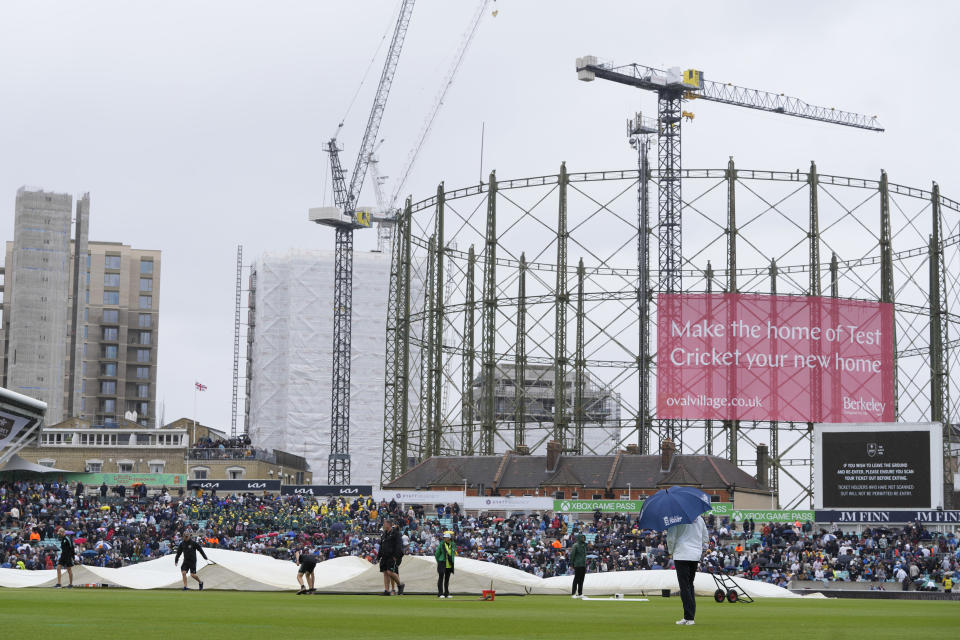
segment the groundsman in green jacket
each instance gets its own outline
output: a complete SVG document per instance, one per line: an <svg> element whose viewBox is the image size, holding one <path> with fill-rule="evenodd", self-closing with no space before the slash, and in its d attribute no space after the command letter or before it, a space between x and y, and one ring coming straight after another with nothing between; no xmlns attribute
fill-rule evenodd
<svg viewBox="0 0 960 640"><path fill-rule="evenodd" d="M586 551L585 536L581 534L577 536L577 541L573 546L570 553L570 560L572 567L586 567Z"/></svg>

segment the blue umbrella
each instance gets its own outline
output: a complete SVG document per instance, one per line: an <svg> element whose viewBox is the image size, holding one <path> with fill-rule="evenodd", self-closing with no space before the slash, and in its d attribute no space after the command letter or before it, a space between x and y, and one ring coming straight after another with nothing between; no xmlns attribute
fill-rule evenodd
<svg viewBox="0 0 960 640"><path fill-rule="evenodd" d="M672 526L691 523L704 512L710 511L712 507L709 496L700 490L690 487L669 487L658 492L644 501L637 526L641 529L664 530Z"/></svg>

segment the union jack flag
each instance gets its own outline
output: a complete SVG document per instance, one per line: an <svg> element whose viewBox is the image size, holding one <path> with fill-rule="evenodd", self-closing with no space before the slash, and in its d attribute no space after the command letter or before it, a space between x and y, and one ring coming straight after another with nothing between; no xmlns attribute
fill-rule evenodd
<svg viewBox="0 0 960 640"><path fill-rule="evenodd" d="M205 391L207 390L207 386L201 383L197 382L195 382L195 390L200 391Z"/></svg>

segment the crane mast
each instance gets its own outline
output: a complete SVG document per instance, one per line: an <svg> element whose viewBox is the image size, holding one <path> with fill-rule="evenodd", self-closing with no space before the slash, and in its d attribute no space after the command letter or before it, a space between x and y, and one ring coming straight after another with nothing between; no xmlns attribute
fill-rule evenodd
<svg viewBox="0 0 960 640"><path fill-rule="evenodd" d="M404 39L407 32L415 0L403 0L388 51L353 172L348 185L339 155L340 148L335 137L328 141L326 150L330 157L335 207L323 207L310 210L309 220L335 228L335 263L332 382L331 387L331 441L328 459L328 483L332 485L345 485L351 482L351 463L349 447L353 254L353 230L371 226L369 213L357 211L356 204L373 152L383 114L395 74Z"/></svg>
<svg viewBox="0 0 960 640"><path fill-rule="evenodd" d="M579 80L589 82L598 78L654 92L658 100L656 131L658 135L658 179L659 274L658 291L662 293L682 293L682 255L681 120L686 114L682 108L683 102L698 99L872 131L884 131L877 118L840 110L812 105L799 99L775 93L705 80L701 70L674 68L663 70L638 64L617 65L599 62L596 56L585 56L575 60ZM678 420L662 420L660 437L671 439L676 444L678 451L682 449L683 423ZM657 310L669 317L677 315L678 309L667 306ZM639 433L641 445L649 442L645 434ZM645 299L639 303L642 307L647 303ZM641 308L641 319L646 310Z"/></svg>

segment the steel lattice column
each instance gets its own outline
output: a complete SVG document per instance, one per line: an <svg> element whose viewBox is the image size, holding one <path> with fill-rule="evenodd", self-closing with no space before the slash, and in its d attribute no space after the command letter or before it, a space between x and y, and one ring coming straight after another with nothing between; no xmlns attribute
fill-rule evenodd
<svg viewBox="0 0 960 640"><path fill-rule="evenodd" d="M399 313L400 320L399 329L399 364L398 395L400 415L400 437L395 445L398 449L401 475L407 471L410 459L409 434L409 387L410 335L411 331L410 314L411 264L412 264L411 241L412 213L409 198L404 215L405 221L403 228L401 275L401 291Z"/></svg>
<svg viewBox="0 0 960 640"><path fill-rule="evenodd" d="M332 387L331 420L331 441L328 462L328 485L350 485L349 427L350 415L351 332L352 308L353 242L353 228L338 225L335 229L335 268Z"/></svg>
<svg viewBox="0 0 960 640"><path fill-rule="evenodd" d="M738 230L736 222L736 183L737 175L733 159L729 157L725 178L727 182L727 226L726 230L727 238L727 293L734 294L738 293L737 276L737 244ZM724 420L724 430L726 435L728 460L738 465L738 447L740 424L739 420ZM737 372L732 366L728 372L728 386L727 393L728 397L734 397L737 392ZM728 303L726 323L729 328L734 321L734 305ZM733 350L733 337L728 330L728 350Z"/></svg>
<svg viewBox="0 0 960 640"><path fill-rule="evenodd" d="M713 455L713 422L710 418L705 421L705 449L707 455ZM708 260L704 275L706 286L706 292L708 296L713 293L713 286L714 272L711 262ZM713 299L708 297L708 313L707 320L708 324L713 324ZM713 376L706 376L707 388L707 393L708 397L713 397Z"/></svg>
<svg viewBox="0 0 960 640"><path fill-rule="evenodd" d="M682 210L681 175L681 91L663 89L658 94L658 138L659 270L660 275L658 291L662 293L682 293ZM661 424L663 435L674 442L678 452L682 452L682 420L663 420ZM671 318L677 315L676 309L659 309L658 313L666 312ZM667 388L677 388L676 381L667 381Z"/></svg>
<svg viewBox="0 0 960 640"><path fill-rule="evenodd" d="M820 297L822 293L820 266L820 240L818 200L819 180L815 162L811 162L808 178L809 200L809 222L808 231L809 253L809 288L808 295L814 297ZM822 380L820 376L815 370L811 369L811 396L814 406L809 407L813 421L807 423L807 436L809 440L809 460L814 460L813 423L820 420L820 414L822 391ZM810 305L810 326L815 326L820 320L819 305L815 302ZM809 484L804 491L812 497L812 488L814 484L814 473L812 463L809 470ZM819 356L820 343L816 342L816 351Z"/></svg>
<svg viewBox="0 0 960 640"><path fill-rule="evenodd" d="M770 421L770 448L769 452L772 463L769 470L769 488L777 494L779 503L779 484L781 466L779 442L779 421ZM771 259L769 271L771 295L773 296L772 315L772 321L774 325L779 325L778 308L776 301L778 270L775 259ZM771 388L775 392L771 394L774 404L773 411L775 416L779 411L779 397L776 391L779 387L779 368L773 368L771 372ZM774 349L778 343L774 341Z"/></svg>
<svg viewBox="0 0 960 640"><path fill-rule="evenodd" d="M436 247L436 262L434 270L433 314L431 320L434 339L431 368L433 395L432 403L433 407L432 425L434 432L432 455L440 455L442 446L443 418L442 402L443 376L443 334L445 318L444 297L444 261L446 256L444 231L445 204L444 183L438 185L435 227Z"/></svg>
<svg viewBox="0 0 960 640"><path fill-rule="evenodd" d="M578 262L577 275L576 340L575 345L574 372L574 422L575 426L573 450L577 455L582 455L584 451L584 431L586 419L584 401L585 371L586 367L585 358L584 332L585 317L584 304L584 288L585 270L582 258Z"/></svg>
<svg viewBox="0 0 960 640"><path fill-rule="evenodd" d="M894 304L896 291L894 280L892 237L889 196L889 185L886 171L881 171L879 191L880 195L880 238L879 243L880 251L881 283L880 302ZM897 329L895 314L890 330L892 344L893 364L892 380L883 380L883 397L888 398L893 397L895 419L899 419L898 364Z"/></svg>
<svg viewBox="0 0 960 640"><path fill-rule="evenodd" d="M639 404L636 422L640 452L645 455L649 453L652 427L650 405L650 377L651 371L650 340L650 306L651 302L650 281L650 249L649 194L650 170L648 152L648 138L642 137L638 142L639 153L638 208L638 270L639 274L637 289L639 340L639 352L637 358L639 378Z"/></svg>
<svg viewBox="0 0 960 640"><path fill-rule="evenodd" d="M929 349L931 389L931 421L942 423L944 430L945 482L952 482L952 477L949 478L952 434L950 430L949 365L949 338L947 294L939 185L933 183L931 196L932 218L932 230L929 246L930 334Z"/></svg>
<svg viewBox="0 0 960 640"><path fill-rule="evenodd" d="M432 235L428 243L427 260L425 332L425 355L422 359L421 367L424 395L420 406L423 408L420 423L425 433L425 438L421 437L424 456L428 457L439 454L439 426L434 424L434 377L433 373L435 345L434 321L435 305L435 288L436 240Z"/></svg>
<svg viewBox="0 0 960 640"><path fill-rule="evenodd" d="M488 194L483 277L483 288L481 366L483 383L482 398L480 455L494 455L494 436L496 429L495 399L496 375L496 358L495 347L497 302L496 279L496 249L497 245L496 224L496 202L497 188L495 171L490 173Z"/></svg>
<svg viewBox="0 0 960 640"><path fill-rule="evenodd" d="M384 423L384 440L382 453L381 486L387 483L399 475L400 463L403 455L398 446L401 441L400 405L405 391L399 384L400 373L399 368L401 312L401 299L403 290L402 277L404 225L409 212L409 199L405 212L398 217L397 223L398 227L393 235L391 251L391 266L387 302L385 364Z"/></svg>
<svg viewBox="0 0 960 640"><path fill-rule="evenodd" d="M462 455L474 455L475 451L473 438L475 405L474 400L474 365L476 358L474 329L475 325L475 276L476 258L474 246L470 244L467 263L463 337L464 343L464 358L462 368L462 397L461 412L462 428L461 449Z"/></svg>
<svg viewBox="0 0 960 640"><path fill-rule="evenodd" d="M516 332L514 384L514 396L515 424L514 449L525 445L526 401L525 373L526 363L526 277L527 265L524 251L520 258L518 280L518 294Z"/></svg>
<svg viewBox="0 0 960 640"><path fill-rule="evenodd" d="M559 198L557 236L557 248L555 306L554 400L554 428L553 439L561 445L561 451L567 451L567 421L565 383L565 377L568 360L566 352L567 305L569 304L569 296L567 284L567 189L568 179L565 163L562 163L558 180Z"/></svg>

